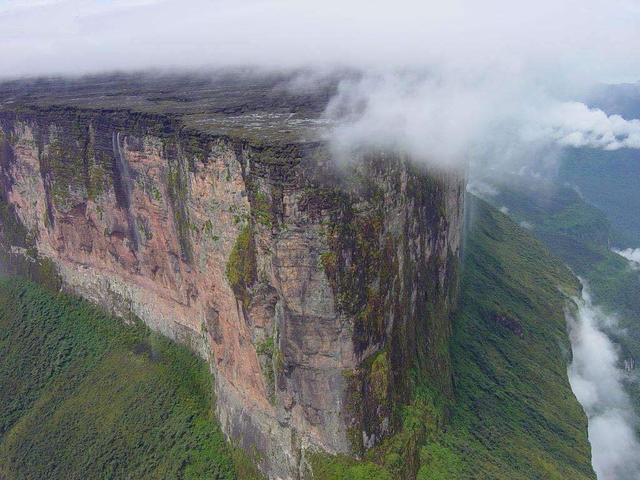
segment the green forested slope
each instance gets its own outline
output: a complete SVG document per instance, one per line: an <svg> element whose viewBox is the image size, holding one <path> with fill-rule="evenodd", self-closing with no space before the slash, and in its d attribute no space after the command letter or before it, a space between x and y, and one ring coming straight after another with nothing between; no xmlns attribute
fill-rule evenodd
<svg viewBox="0 0 640 480"><path fill-rule="evenodd" d="M586 417L569 387L566 370L570 352L564 316L565 298L559 289L575 294L578 287L577 279L532 236L495 209L472 197L468 201L469 218L463 265L460 307L454 323L451 352L454 368L456 401L450 405L433 396L427 387L416 379L414 404L403 411L405 430L368 454L369 465L357 464L340 458L318 459L316 470L318 479L401 479L411 465L416 464L418 480L476 479L540 480L595 479L591 466ZM381 464L382 468L374 469L373 462Z"/></svg>
<svg viewBox="0 0 640 480"><path fill-rule="evenodd" d="M461 307L454 329L452 355L456 369L457 405L453 408L452 427L446 435L466 464L466 476L471 478L538 479L595 478L591 467L586 418L571 390L567 377L567 364L570 358L564 313L566 299L560 290L573 294L579 286L574 276L537 241L505 216L481 201L471 198L468 204L470 219L465 254Z"/></svg>
<svg viewBox="0 0 640 480"><path fill-rule="evenodd" d="M84 302L65 295L53 294L32 283L14 279L1 279L0 284L0 479L144 479L200 478L217 479L252 478L251 474L234 465L235 453L226 444L223 436L212 415L211 383L209 371L205 364L184 349L154 335L140 325L127 326Z"/></svg>
<svg viewBox="0 0 640 480"><path fill-rule="evenodd" d="M566 262L587 284L596 304L614 313L620 327L609 332L620 346L624 357L640 358L640 273L629 266L629 261L610 250L617 238L632 236L632 231L626 231L621 234L612 226L604 212L587 202L573 190L567 187L529 179L526 183L512 183L499 186L499 194L490 200L496 205L503 205L509 207L509 215L518 220L523 220L531 224L532 234L546 244L550 251ZM640 406L640 389L635 395Z"/></svg>
<svg viewBox="0 0 640 480"><path fill-rule="evenodd" d="M514 182L498 186L499 194L490 200L495 204L509 207L509 214L518 220L524 220L531 224L533 234L546 244L549 250L566 262L587 284L595 303L613 315L617 322L606 331L619 347L621 359L640 359L640 272L630 266L628 260L610 250L611 246L616 245L619 238L636 238L632 229L621 233L613 226L603 211L590 204L573 190L561 185L527 179L527 184ZM640 374L637 367L628 373L629 377L626 386L634 403L636 412L640 414Z"/></svg>

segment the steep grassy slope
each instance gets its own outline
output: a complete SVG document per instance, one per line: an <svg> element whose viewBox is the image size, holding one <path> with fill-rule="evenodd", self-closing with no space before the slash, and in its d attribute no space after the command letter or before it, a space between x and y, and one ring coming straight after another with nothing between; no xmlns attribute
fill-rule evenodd
<svg viewBox="0 0 640 480"><path fill-rule="evenodd" d="M357 464L338 458L317 460L316 479L401 479L414 464L419 480L454 479L581 479L594 478L590 460L586 418L569 386L566 370L570 352L564 318L565 298L559 289L576 293L578 282L559 261L550 256L543 246L505 216L483 202L471 198L468 204L470 223L465 252L461 302L455 323L451 351L454 364L456 402L449 404L433 396L428 387L416 379L414 404L403 411L404 431L367 455L368 464ZM384 466L375 470L373 461Z"/></svg>
<svg viewBox="0 0 640 480"><path fill-rule="evenodd" d="M520 184L503 185L499 187L500 194L490 200L497 205L506 205L514 218L526 221L532 225L532 233L545 243L552 252L561 258L580 276L586 281L595 303L612 313L617 320L617 325L607 332L620 348L622 360L635 360L627 364L635 364L640 357L640 272L630 267L627 260L610 250L611 239L635 237L632 229L620 234L611 225L605 213L587 202L572 190L563 186L536 183L529 181L527 186ZM640 414L640 372L637 368L629 373L630 380L625 384L635 404L636 412Z"/></svg>
<svg viewBox="0 0 640 480"><path fill-rule="evenodd" d="M640 274L629 266L628 261L610 250L610 245L619 237L633 235L632 231L626 231L621 236L610 223L605 213L587 202L570 188L546 183L544 184L528 181L526 185L518 183L500 186L498 195L490 200L495 204L508 206L511 217L531 223L533 235L545 243L552 252L563 260L580 276L586 280L596 303L615 312L621 326L625 331L623 336L616 330L611 332L627 357L640 358Z"/></svg>
<svg viewBox="0 0 640 480"><path fill-rule="evenodd" d="M217 479L254 478L243 461L234 462L235 452L228 446L212 415L211 383L209 371L205 364L184 349L154 335L140 325L126 326L84 302L65 295L55 295L32 283L14 279L1 279L0 285L0 479L145 478L208 478Z"/></svg>
<svg viewBox="0 0 640 480"><path fill-rule="evenodd" d="M466 252L462 304L456 324L452 354L455 361L458 406L453 410L451 430L445 436L466 464L465 473L470 478L545 478L594 478L590 463L590 451L586 435L586 419L569 386L566 371L569 350L564 315L565 299L558 289L573 293L578 286L574 277L525 231L482 202L471 200L469 204L471 223Z"/></svg>

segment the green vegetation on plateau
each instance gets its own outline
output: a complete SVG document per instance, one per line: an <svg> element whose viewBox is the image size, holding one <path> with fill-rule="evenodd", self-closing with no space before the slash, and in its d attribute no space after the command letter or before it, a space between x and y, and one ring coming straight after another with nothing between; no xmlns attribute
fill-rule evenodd
<svg viewBox="0 0 640 480"><path fill-rule="evenodd" d="M506 217L483 202L470 198L467 207L470 213L463 265L460 307L454 323L451 351L454 371L455 401L450 403L434 397L426 386L416 378L413 403L402 411L404 430L367 454L365 462L359 463L340 457L321 457L314 460L315 480L397 479L411 463L417 464L418 480L479 479L593 479L585 416L570 388L566 373L569 351L564 315L565 300L559 288L575 293L578 287L576 278L536 240Z"/></svg>
<svg viewBox="0 0 640 480"><path fill-rule="evenodd" d="M104 314L84 301L62 294L54 294L35 284L17 279L0 279L0 478L9 480L18 479L155 478L159 479L202 478L223 480L256 478L250 466L228 445L213 416L211 378L207 365L186 350L154 334L142 325L125 325L119 320Z"/></svg>

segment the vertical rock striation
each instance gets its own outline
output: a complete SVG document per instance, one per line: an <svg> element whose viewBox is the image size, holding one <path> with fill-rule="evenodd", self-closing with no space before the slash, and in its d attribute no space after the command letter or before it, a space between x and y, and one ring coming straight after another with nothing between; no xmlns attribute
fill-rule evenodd
<svg viewBox="0 0 640 480"><path fill-rule="evenodd" d="M136 317L163 334L189 346L209 361L215 378L216 411L226 434L255 457L270 478L295 479L308 475L307 452L315 450L358 455L398 429L397 406L408 401L411 374L425 375L440 394L453 395L448 345L451 309L456 295L464 189L463 176L427 171L400 155L365 153L343 172L333 165L322 142L255 142L247 137L185 129L174 117L124 111L37 107L0 111L1 238L4 245L4 268L33 275L94 301L127 320Z"/></svg>

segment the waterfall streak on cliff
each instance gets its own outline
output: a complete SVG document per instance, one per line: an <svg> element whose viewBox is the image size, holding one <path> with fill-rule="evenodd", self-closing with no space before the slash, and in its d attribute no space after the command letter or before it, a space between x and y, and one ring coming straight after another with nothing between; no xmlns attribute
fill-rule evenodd
<svg viewBox="0 0 640 480"><path fill-rule="evenodd" d="M130 233L130 238L133 243L134 250L138 249L140 242L138 231L135 219L131 211L131 179L128 165L120 138L120 132L114 132L112 137L116 171L118 175L120 184L122 189L124 206L126 210Z"/></svg>
<svg viewBox="0 0 640 480"><path fill-rule="evenodd" d="M630 397L625 389L626 372L621 368L619 354L616 346L604 331L604 328L615 328L615 319L607 315L594 305L587 291L583 289L582 298L574 299L578 311L567 313L567 319L572 347L573 359L567 371L572 389L587 414L589 439L592 451L592 464L599 480L630 480L640 478L640 444L635 432L638 420L634 412Z"/></svg>

